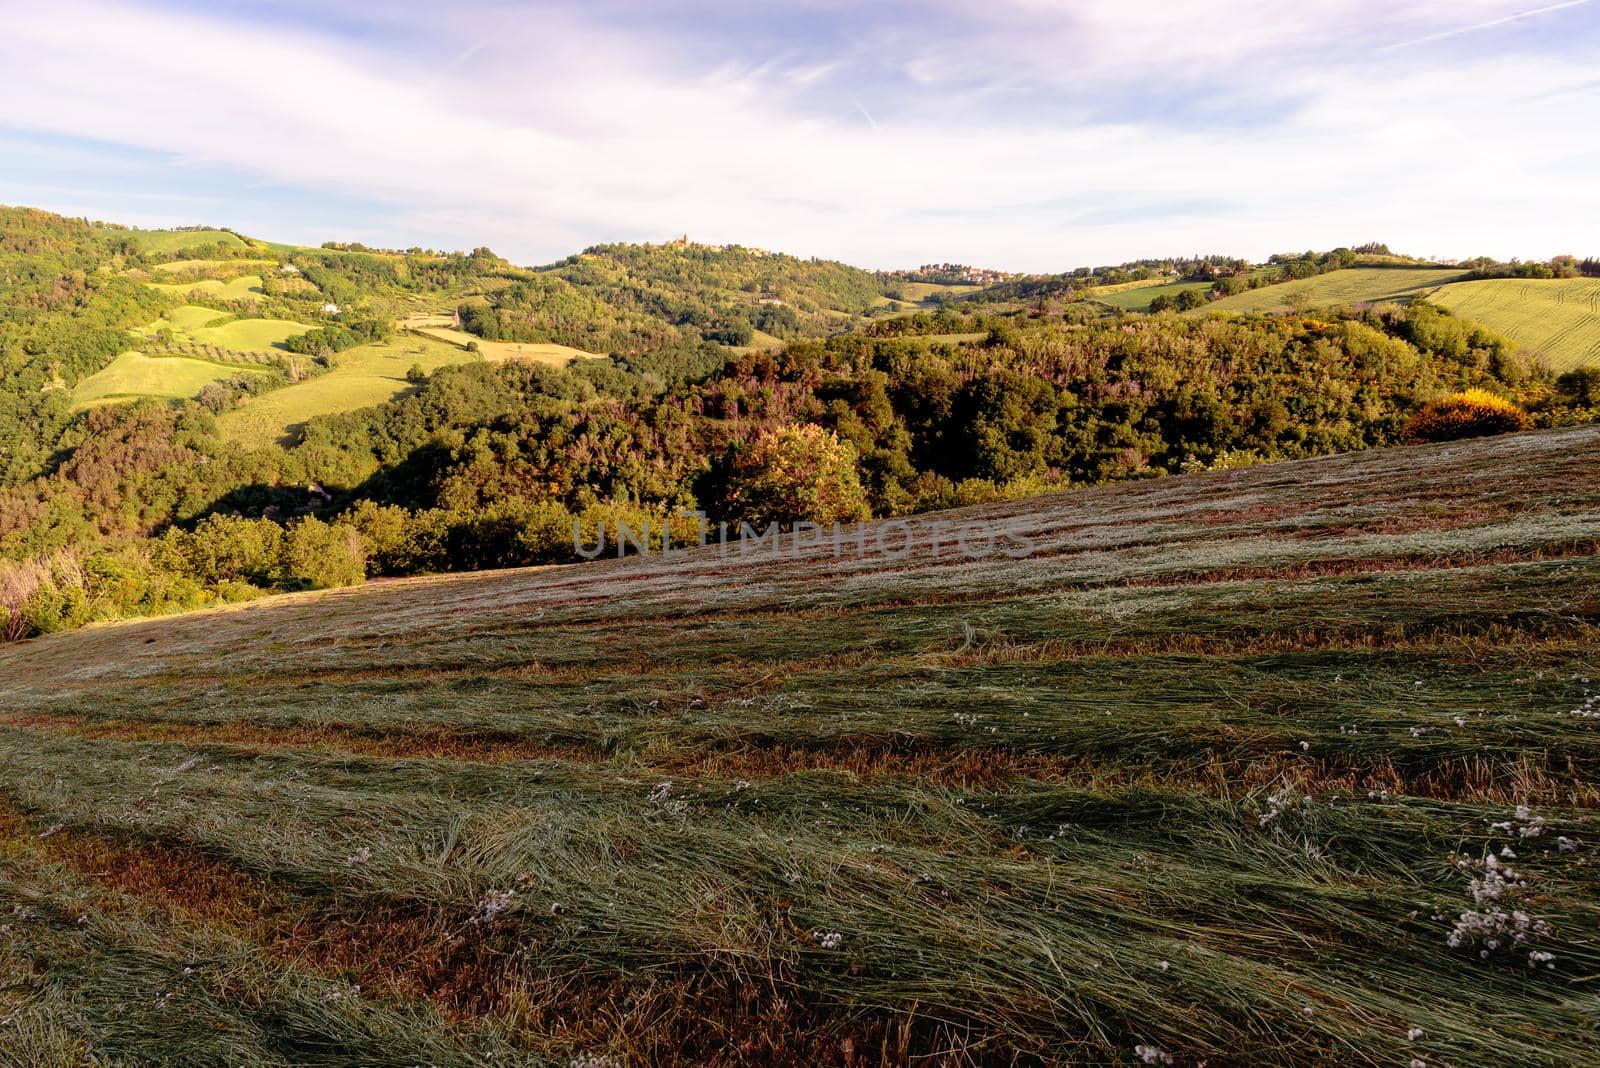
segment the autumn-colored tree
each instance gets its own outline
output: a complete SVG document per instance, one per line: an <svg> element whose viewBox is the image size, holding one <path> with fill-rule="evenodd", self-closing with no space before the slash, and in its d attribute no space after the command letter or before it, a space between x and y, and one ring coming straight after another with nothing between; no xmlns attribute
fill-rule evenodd
<svg viewBox="0 0 1600 1068"><path fill-rule="evenodd" d="M811 423L765 431L747 443L735 447L726 458L723 512L730 521L747 522L759 527L772 523L788 525L805 520L825 525L864 520L871 514L857 471L855 449L828 430Z"/></svg>

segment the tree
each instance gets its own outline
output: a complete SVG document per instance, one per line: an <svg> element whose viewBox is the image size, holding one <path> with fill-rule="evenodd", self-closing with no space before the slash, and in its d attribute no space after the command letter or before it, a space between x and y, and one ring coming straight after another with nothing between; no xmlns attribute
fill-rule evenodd
<svg viewBox="0 0 1600 1068"><path fill-rule="evenodd" d="M354 528L340 524L330 524L308 516L286 529L283 540L281 570L283 584L289 588L314 589L358 585L364 581L366 559L361 536Z"/></svg>
<svg viewBox="0 0 1600 1068"><path fill-rule="evenodd" d="M857 471L855 450L832 432L812 423L766 431L747 443L733 447L726 458L722 516L732 522L748 522L758 527L773 523L788 525L805 520L825 525L864 520L871 514Z"/></svg>

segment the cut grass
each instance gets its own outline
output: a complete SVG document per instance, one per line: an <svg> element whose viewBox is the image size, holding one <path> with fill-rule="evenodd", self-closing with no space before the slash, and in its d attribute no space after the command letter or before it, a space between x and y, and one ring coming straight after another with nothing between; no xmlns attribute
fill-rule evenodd
<svg viewBox="0 0 1600 1068"><path fill-rule="evenodd" d="M0 649L0 781L15 810L0 839L0 904L25 907L2 962L28 983L17 1048L85 1058L210 1062L347 1064L557 1062L608 1054L624 1064L1117 1063L1152 1045L1187 1063L1583 1063L1597 1038L1600 881L1592 856L1600 761L1594 666L1600 634L1600 430L1588 428L1360 454L1108 487L910 519L916 549L902 556L814 545L408 580L77 631ZM1446 943L1457 914L1474 907L1459 860L1507 845L1528 882L1516 903L1552 926L1534 945L1481 957ZM1033 542L1029 559L961 552L996 531ZM1496 830L1530 803L1544 833ZM1555 953L1555 969L1529 968L1530 947Z"/></svg>
<svg viewBox="0 0 1600 1068"><path fill-rule="evenodd" d="M1456 268L1357 268L1333 271L1307 279L1280 283L1241 293L1206 304L1190 314L1203 314L1216 311L1246 313L1291 311L1298 303L1310 308L1411 299L1426 295L1441 286L1459 279L1464 272Z"/></svg>
<svg viewBox="0 0 1600 1068"><path fill-rule="evenodd" d="M219 417L218 426L226 437L251 447L292 443L298 426L314 416L350 411L388 401L413 387L405 378L411 367L419 365L427 372L475 358L454 345L407 335L390 342L356 347L337 354L335 369L249 400L242 406Z"/></svg>
<svg viewBox="0 0 1600 1068"><path fill-rule="evenodd" d="M1445 287L1428 298L1459 316L1480 323L1507 336L1532 353L1542 357L1557 371L1600 365L1600 279L1580 278L1572 279L1499 279L1456 283Z"/></svg>
<svg viewBox="0 0 1600 1068"><path fill-rule="evenodd" d="M105 368L81 381L73 391L74 406L82 407L147 397L173 399L185 399L195 397L204 386L243 374L259 373L263 368L174 356L150 357L135 350L120 354Z"/></svg>

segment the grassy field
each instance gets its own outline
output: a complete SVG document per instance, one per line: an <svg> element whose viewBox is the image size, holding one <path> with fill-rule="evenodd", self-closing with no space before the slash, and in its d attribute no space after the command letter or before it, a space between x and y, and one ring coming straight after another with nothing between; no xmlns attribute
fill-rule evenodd
<svg viewBox="0 0 1600 1068"><path fill-rule="evenodd" d="M119 237L126 237L132 240L143 253L174 253L199 246L218 243L241 248L246 247L246 242L237 235L227 231L215 230L176 231L171 230L118 230L107 231Z"/></svg>
<svg viewBox="0 0 1600 1068"><path fill-rule="evenodd" d="M224 300L253 299L262 293L262 278L258 275L244 275L227 281L208 279L189 282L167 283L148 283L155 289L178 296L198 296Z"/></svg>
<svg viewBox="0 0 1600 1068"><path fill-rule="evenodd" d="M576 358L599 358L596 354L568 346L550 343L522 343L487 341L453 327L408 319L404 325L414 333L465 350L468 345L476 343L479 353L487 360L526 359L562 367ZM431 317L420 317L425 320Z"/></svg>
<svg viewBox="0 0 1600 1068"><path fill-rule="evenodd" d="M1249 291L1209 303L1191 314L1204 314L1211 311L1252 312L1279 312L1292 310L1298 302L1310 307L1368 303L1416 298L1460 277L1463 272L1455 268L1358 268L1335 271L1300 281L1286 282Z"/></svg>
<svg viewBox="0 0 1600 1068"><path fill-rule="evenodd" d="M166 329L177 341L191 341L215 345L234 350L264 352L279 348L283 342L310 329L306 324L290 320L255 318L241 318L230 313L198 305L184 305L164 314L161 318L136 331L147 337Z"/></svg>
<svg viewBox="0 0 1600 1068"><path fill-rule="evenodd" d="M1190 290L1206 291L1212 287L1210 282L1179 282L1151 285L1141 283L1127 288L1103 287L1085 291L1091 299L1124 311L1148 311L1150 302L1160 296L1176 297L1180 293Z"/></svg>
<svg viewBox="0 0 1600 1068"><path fill-rule="evenodd" d="M74 403L80 407L103 403L146 397L177 399L194 397L205 385L260 370L237 364L227 364L176 356L149 357L133 350L121 354L103 369L79 382L73 392Z"/></svg>
<svg viewBox="0 0 1600 1068"><path fill-rule="evenodd" d="M232 320L218 326L196 328L191 333L196 340L242 351L264 351L281 347L282 342L306 332L310 327L305 324L290 320L246 318Z"/></svg>
<svg viewBox="0 0 1600 1068"><path fill-rule="evenodd" d="M220 417L219 426L225 435L246 445L259 446L292 442L296 427L315 416L354 410L390 400L411 387L405 376L414 364L429 372L446 365L464 362L474 358L452 344L406 334L390 342L353 348L337 354L337 367L321 375L265 394Z"/></svg>
<svg viewBox="0 0 1600 1068"><path fill-rule="evenodd" d="M1515 340L1521 346L1544 357L1556 371L1600 364L1600 279L1580 278L1541 280L1502 279L1457 283L1441 289L1429 299L1465 318L1472 319Z"/></svg>
<svg viewBox="0 0 1600 1068"><path fill-rule="evenodd" d="M812 545L404 581L91 629L0 648L0 897L5 1050L16 1064L546 1065L1194 1064L1590 1064L1599 1034L1600 804L1600 430L1583 428L1128 484L865 527L890 553ZM982 548L991 534L1033 551L1021 560Z"/></svg>

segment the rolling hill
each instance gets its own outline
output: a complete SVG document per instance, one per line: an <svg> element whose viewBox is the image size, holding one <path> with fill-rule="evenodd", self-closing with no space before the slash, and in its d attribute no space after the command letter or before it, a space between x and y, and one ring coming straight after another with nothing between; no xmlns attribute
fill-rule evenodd
<svg viewBox="0 0 1600 1068"><path fill-rule="evenodd" d="M1475 320L1516 340L1523 347L1545 358L1555 370L1567 370L1582 366L1600 366L1600 278L1575 278L1571 279L1495 279L1452 284L1431 295L1429 299L1463 317Z"/></svg>
<svg viewBox="0 0 1600 1068"><path fill-rule="evenodd" d="M1415 267L1356 267L1333 271L1301 280L1284 282L1251 290L1208 303L1192 314L1217 311L1250 313L1287 311L1297 308L1411 299L1427 295L1439 287L1459 279L1465 273L1457 268Z"/></svg>
<svg viewBox="0 0 1600 1068"><path fill-rule="evenodd" d="M0 906L5 1048L19 1063L526 1064L1119 1063L1582 1064L1600 1037L1597 840L1600 431L1592 426L1138 482L877 524L827 542L393 582L79 631L0 648Z"/></svg>

